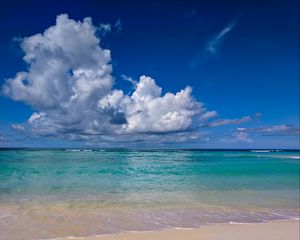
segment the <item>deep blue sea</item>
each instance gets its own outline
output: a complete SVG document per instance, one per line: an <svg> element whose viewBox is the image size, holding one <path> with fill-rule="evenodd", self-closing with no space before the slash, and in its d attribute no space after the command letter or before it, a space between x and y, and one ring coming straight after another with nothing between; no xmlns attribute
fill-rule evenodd
<svg viewBox="0 0 300 240"><path fill-rule="evenodd" d="M152 230L177 227L195 227L208 224L235 222L239 223L294 219L299 218L299 151L207 151L185 150L147 150L97 149L15 150L0 150L0 239L35 239L71 236L87 236L125 231Z"/></svg>

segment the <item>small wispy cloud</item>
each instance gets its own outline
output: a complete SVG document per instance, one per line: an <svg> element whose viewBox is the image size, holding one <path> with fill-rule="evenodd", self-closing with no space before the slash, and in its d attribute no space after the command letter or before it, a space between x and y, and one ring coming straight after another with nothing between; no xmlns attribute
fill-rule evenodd
<svg viewBox="0 0 300 240"><path fill-rule="evenodd" d="M252 140L249 136L249 133L245 132L242 132L238 131L233 133L234 141L240 141L250 143L252 142Z"/></svg>
<svg viewBox="0 0 300 240"><path fill-rule="evenodd" d="M203 44L201 47L196 53L188 64L190 69L194 69L200 64L204 61L215 55L219 52L220 48L221 45L226 37L236 26L238 22L244 11L243 9L239 14L234 17L226 26L222 28L222 30L217 33L212 35L203 46Z"/></svg>
<svg viewBox="0 0 300 240"><path fill-rule="evenodd" d="M11 128L18 131L22 131L26 130L24 126L21 124L11 124Z"/></svg>
<svg viewBox="0 0 300 240"><path fill-rule="evenodd" d="M122 30L122 23L120 19L118 19L114 25L114 27L116 30L118 32Z"/></svg>
<svg viewBox="0 0 300 240"><path fill-rule="evenodd" d="M213 118L217 116L219 114L215 111L209 111L205 113L201 116L200 120L205 121L211 118Z"/></svg>
<svg viewBox="0 0 300 240"><path fill-rule="evenodd" d="M227 24L220 32L215 35L208 41L206 45L205 50L212 55L215 55L218 51L221 44L224 39L235 27L238 21L239 17L240 16L236 17Z"/></svg>
<svg viewBox="0 0 300 240"><path fill-rule="evenodd" d="M98 26L98 30L102 36L104 36L111 31L111 24L108 23L104 24L103 23Z"/></svg>
<svg viewBox="0 0 300 240"><path fill-rule="evenodd" d="M236 142L244 143L248 143L248 144L253 142L254 141L250 138L250 134L248 132L240 131L234 131L229 134L224 136L225 137L220 138L222 142L231 143L238 143Z"/></svg>
<svg viewBox="0 0 300 240"><path fill-rule="evenodd" d="M267 126L255 128L237 128L237 132L257 133L259 133L264 136L283 136L294 135L298 135L300 134L300 130L299 127L294 126L285 124L281 125L279 125Z"/></svg>
<svg viewBox="0 0 300 240"><path fill-rule="evenodd" d="M233 125L240 124L251 121L252 119L252 117L250 116L244 116L244 117L237 119L219 119L209 123L205 126L210 127L215 127L227 125Z"/></svg>
<svg viewBox="0 0 300 240"><path fill-rule="evenodd" d="M2 142L6 142L6 137L4 135L0 134L0 144Z"/></svg>
<svg viewBox="0 0 300 240"><path fill-rule="evenodd" d="M138 87L137 86L138 81L134 80L133 78L123 74L122 76L121 74L122 79L123 79L129 82L133 85L134 88Z"/></svg>
<svg viewBox="0 0 300 240"><path fill-rule="evenodd" d="M230 135L226 135L222 138L220 139L224 142L231 143L235 143L237 142L250 144L256 142L253 140L257 139L257 136L273 137L276 136L280 137L281 136L295 136L299 135L299 127L294 126L290 125L282 124L283 125L278 125L266 126L254 128L245 128L243 127L237 128L230 133Z"/></svg>
<svg viewBox="0 0 300 240"><path fill-rule="evenodd" d="M106 36L108 33L113 32L117 33L121 31L122 29L122 23L120 19L119 19L115 22L116 23L112 25L108 23L103 23L99 24L98 28L97 26L97 31L99 32L101 36Z"/></svg>

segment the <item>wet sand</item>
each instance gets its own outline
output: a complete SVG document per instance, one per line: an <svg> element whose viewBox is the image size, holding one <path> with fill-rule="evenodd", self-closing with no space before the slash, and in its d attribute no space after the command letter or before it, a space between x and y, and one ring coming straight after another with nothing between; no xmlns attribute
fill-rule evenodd
<svg viewBox="0 0 300 240"><path fill-rule="evenodd" d="M299 221L276 221L276 222L244 224L225 224L205 226L193 229L166 229L161 231L145 232L131 232L102 236L98 236L83 238L74 238L73 239L92 240L264 240L268 239L273 240L299 240ZM72 239L73 238L62 238L64 240Z"/></svg>

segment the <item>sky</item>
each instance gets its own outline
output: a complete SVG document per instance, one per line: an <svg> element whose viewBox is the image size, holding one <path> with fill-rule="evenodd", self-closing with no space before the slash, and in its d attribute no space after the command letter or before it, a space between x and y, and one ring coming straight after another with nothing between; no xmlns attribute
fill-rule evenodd
<svg viewBox="0 0 300 240"><path fill-rule="evenodd" d="M52 1L10 1L1 1L0 19L0 147L65 147L100 148L104 147L147 148L252 148L270 148L299 149L299 2L294 0L280 1L188 1L78 1L74 0Z"/></svg>

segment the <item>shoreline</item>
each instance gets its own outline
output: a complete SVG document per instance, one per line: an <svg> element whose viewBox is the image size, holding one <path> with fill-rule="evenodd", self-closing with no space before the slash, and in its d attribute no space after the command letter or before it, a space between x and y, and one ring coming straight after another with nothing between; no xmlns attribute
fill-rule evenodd
<svg viewBox="0 0 300 240"><path fill-rule="evenodd" d="M160 230L140 231L126 231L118 233L95 235L83 237L79 237L71 236L46 239L39 239L42 240L68 240L72 239L77 240L154 240L170 240L168 239L177 240L230 240L262 240L266 239L279 240L300 240L300 220L275 220L273 221L254 223L233 223L211 224L195 228L165 228Z"/></svg>

